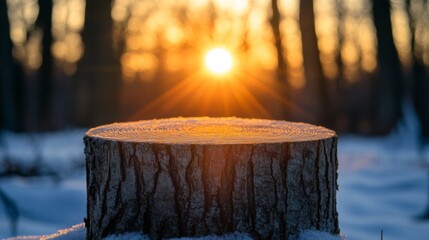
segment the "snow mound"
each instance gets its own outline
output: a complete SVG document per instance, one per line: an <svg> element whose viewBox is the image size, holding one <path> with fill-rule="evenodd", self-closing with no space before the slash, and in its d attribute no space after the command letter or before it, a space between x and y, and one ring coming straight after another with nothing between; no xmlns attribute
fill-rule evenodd
<svg viewBox="0 0 429 240"><path fill-rule="evenodd" d="M228 234L221 236L211 235L209 236L199 237L189 238L191 237L177 238L170 238L170 240L252 240L252 239L249 234L241 233L230 233L232 234ZM124 233L126 234L114 235L109 236L104 240L151 240L148 236L141 233Z"/></svg>
<svg viewBox="0 0 429 240"><path fill-rule="evenodd" d="M135 232L130 232L132 233L128 233L116 235L111 235L103 239L106 240L150 240L150 238L146 235L141 233Z"/></svg>
<svg viewBox="0 0 429 240"><path fill-rule="evenodd" d="M314 230L306 230L301 233L299 237L299 240L340 240L346 240L346 238L345 237L335 236L328 233Z"/></svg>
<svg viewBox="0 0 429 240"><path fill-rule="evenodd" d="M60 230L56 233L51 235L39 236L21 236L13 238L9 238L5 240L52 240L50 239L59 240L80 240L86 238L86 230L83 222L82 224L75 225L70 228L66 229ZM251 240L253 239L249 234L245 233L233 233L220 236L212 235L208 236L191 238L190 237L180 238L170 238L170 240ZM297 240L345 240L345 238L334 236L328 233L312 230L308 230L301 233ZM115 235L111 235L105 238L105 240L151 240L148 236L144 234L135 232L121 234Z"/></svg>
<svg viewBox="0 0 429 240"><path fill-rule="evenodd" d="M48 240L52 239L59 240L78 240L85 239L86 237L86 230L84 224L85 223L81 223L73 226L72 227L67 229L59 230L55 233L50 235L38 236L20 236L13 238L9 238L5 240Z"/></svg>
<svg viewBox="0 0 429 240"><path fill-rule="evenodd" d="M79 170L84 163L84 159L82 137L85 131L84 129L72 129L68 131L40 133L17 133L0 131L0 174L8 174L8 171L13 173L27 175L53 175L64 176L75 170Z"/></svg>
<svg viewBox="0 0 429 240"><path fill-rule="evenodd" d="M245 233L230 233L232 234L227 234L222 236L218 236L214 235L201 237L191 238L172 238L171 240L194 240L252 240L251 236L249 234Z"/></svg>

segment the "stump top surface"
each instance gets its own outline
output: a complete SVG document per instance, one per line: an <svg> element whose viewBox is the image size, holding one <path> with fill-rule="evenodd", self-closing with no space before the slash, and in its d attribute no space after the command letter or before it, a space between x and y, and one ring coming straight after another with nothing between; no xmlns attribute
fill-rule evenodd
<svg viewBox="0 0 429 240"><path fill-rule="evenodd" d="M297 142L319 140L329 138L335 136L335 132L326 128L304 123L291 122L274 120L250 119L230 117L226 118L194 117L196 118L174 118L150 120L109 124L90 129L86 134L87 137L99 138L107 140L129 142L142 142L172 144L247 144L268 143L291 142Z"/></svg>

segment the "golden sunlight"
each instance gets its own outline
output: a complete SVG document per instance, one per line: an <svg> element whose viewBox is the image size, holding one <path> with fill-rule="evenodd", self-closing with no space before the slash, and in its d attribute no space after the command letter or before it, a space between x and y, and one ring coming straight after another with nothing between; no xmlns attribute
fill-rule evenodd
<svg viewBox="0 0 429 240"><path fill-rule="evenodd" d="M223 74L231 70L233 63L233 59L231 53L227 50L223 48L214 48L209 51L205 56L205 63L207 68L212 72L216 74Z"/></svg>

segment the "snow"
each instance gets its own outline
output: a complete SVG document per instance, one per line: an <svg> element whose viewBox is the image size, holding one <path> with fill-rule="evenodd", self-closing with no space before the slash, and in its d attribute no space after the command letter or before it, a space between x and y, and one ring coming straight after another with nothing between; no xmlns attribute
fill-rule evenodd
<svg viewBox="0 0 429 240"><path fill-rule="evenodd" d="M420 147L417 141L417 131L412 114L406 112L407 120L389 136L373 138L349 135L339 137L338 153L339 157L339 188L337 204L341 233L351 240L357 239L380 239L380 231L384 231L384 239L394 240L407 239L426 239L429 235L429 221L420 220L416 217L423 214L426 209L428 201L429 163L429 150ZM86 189L82 139L85 130L71 130L59 132L29 135L25 134L0 133L0 173L4 172L5 161L12 158L25 166L41 166L45 169L54 169L58 174L54 177L0 177L0 190L15 202L19 213L16 232L12 233L8 212L0 199L0 238L16 236L40 236L38 237L20 237L16 239L42 239L57 233L58 229L66 230L77 223L81 223L86 214ZM66 234L56 235L56 239L82 239L85 233L82 223ZM308 231L301 234L301 239L339 239L324 233ZM130 233L119 239L142 239L142 236ZM243 234L232 239L247 239ZM36 159L36 151L41 156ZM115 239L113 235L110 239Z"/></svg>
<svg viewBox="0 0 429 240"><path fill-rule="evenodd" d="M85 239L86 233L84 223L81 223L70 228L64 229L57 232L51 235L37 236L22 236L11 238L6 239L8 240L46 240L50 239L59 240L74 240ZM232 233L221 236L215 236L215 235L200 237L188 238L190 237L178 238L170 238L170 240L250 240L254 239L248 234L244 233ZM344 239L337 236L333 236L327 233L316 231L311 230L309 231L305 231L300 234L297 240L312 240L316 239L321 240L339 240ZM151 240L148 236L144 234L135 232L130 232L130 233L111 235L103 239L106 240Z"/></svg>
<svg viewBox="0 0 429 240"><path fill-rule="evenodd" d="M328 233L323 232L319 231L311 230L310 230L302 232L299 236L299 240L316 240L314 239L321 240L336 240L347 239L341 236L334 236Z"/></svg>
<svg viewBox="0 0 429 240"><path fill-rule="evenodd" d="M185 238L170 238L170 240L254 240L249 234L243 233L231 233L233 234L228 234L221 236L216 236L214 235L201 237L189 238L183 237ZM313 230L312 230L302 232L298 237L297 240L340 240L345 239L339 236L334 236L327 233ZM129 233L125 234L112 236L110 236L104 239L108 240L149 240L149 237L139 233Z"/></svg>
<svg viewBox="0 0 429 240"><path fill-rule="evenodd" d="M6 162L21 166L25 171L35 166L42 169L45 173L50 172L60 175L64 174L68 175L71 170L81 168L83 163L82 138L85 132L83 129L77 129L51 133L25 134L23 133L19 134L8 132L0 133L0 173L5 171Z"/></svg>
<svg viewBox="0 0 429 240"><path fill-rule="evenodd" d="M252 240L252 239L249 234L241 233L231 233L233 234L228 234L221 236L213 236L215 235L209 236L190 238L185 237L183 238L170 238L170 240L223 240ZM109 240L141 240L139 239L145 240L149 240L150 238L146 235L138 233L125 233L127 234L115 235L111 235L104 239Z"/></svg>
<svg viewBox="0 0 429 240"><path fill-rule="evenodd" d="M193 117L195 118L173 118L141 121L110 124L91 129L86 134L91 137L130 142L149 142L173 144L233 144L272 143L306 141L329 138L335 136L335 132L325 128L304 123L300 123L274 120L248 119L231 117L225 118Z"/></svg>
<svg viewBox="0 0 429 240"><path fill-rule="evenodd" d="M8 240L46 240L50 239L61 240L74 240L85 239L86 237L86 233L84 225L84 223L80 223L82 224L78 224L66 229L60 230L55 233L50 235L36 236L22 236L10 238L6 239Z"/></svg>

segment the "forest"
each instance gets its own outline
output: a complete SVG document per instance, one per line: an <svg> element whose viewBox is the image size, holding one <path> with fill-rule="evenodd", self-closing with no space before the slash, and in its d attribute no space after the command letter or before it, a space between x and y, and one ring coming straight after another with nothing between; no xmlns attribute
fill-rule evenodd
<svg viewBox="0 0 429 240"><path fill-rule="evenodd" d="M338 131L376 135L389 133L403 116L402 103L407 100L412 103L419 119L423 139L429 137L429 70L429 3L425 0L335 1L310 0L188 1L142 1L120 0L113 1L55 0L21 0L13 1L1 0L1 35L1 128L16 131L42 131L76 127L90 127L104 123L175 116L232 116L279 119L320 124ZM209 49L219 46L233 53L234 67L228 74L220 76L204 71L203 56Z"/></svg>

